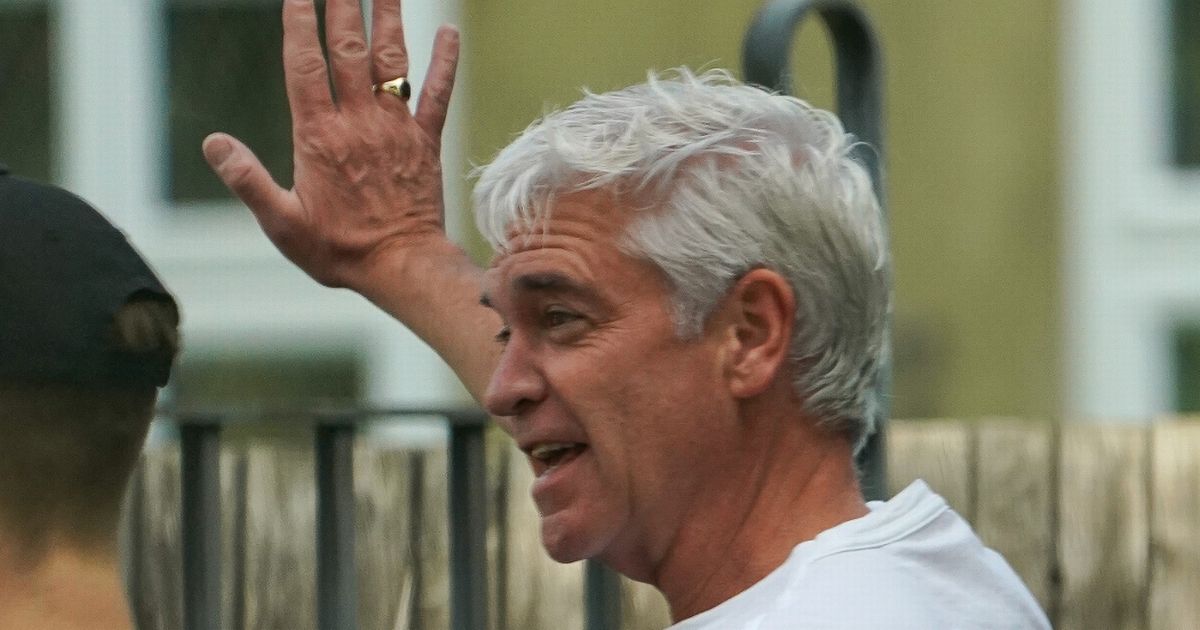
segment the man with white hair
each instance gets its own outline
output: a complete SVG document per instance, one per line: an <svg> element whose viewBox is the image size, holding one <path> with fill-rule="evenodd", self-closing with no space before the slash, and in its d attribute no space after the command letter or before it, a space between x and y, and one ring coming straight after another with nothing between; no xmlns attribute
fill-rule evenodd
<svg viewBox="0 0 1200 630"><path fill-rule="evenodd" d="M443 26L417 109L408 110L407 58L397 3L375 1L369 46L355 1L327 0L328 75L319 44L312 0L285 1L285 65L295 132L296 188L280 189L247 148L223 133L207 138L203 151L221 178L252 208L265 232L284 254L322 284L352 288L392 314L435 348L528 456L544 546L558 562L595 558L631 578L653 584L665 595L678 628L1046 628L1047 619L1011 569L920 481L885 503L863 502L852 457L872 429L890 298L886 249L869 175L849 154L853 143L834 116L796 100L739 84L724 73L680 73L609 94L593 94L536 122L481 171L475 193L477 223L498 254L483 272L444 234L439 145L458 54L458 32Z"/></svg>

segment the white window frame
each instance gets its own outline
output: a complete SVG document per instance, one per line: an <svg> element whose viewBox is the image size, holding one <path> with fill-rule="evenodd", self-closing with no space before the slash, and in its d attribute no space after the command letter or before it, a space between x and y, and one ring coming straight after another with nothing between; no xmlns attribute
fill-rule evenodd
<svg viewBox="0 0 1200 630"><path fill-rule="evenodd" d="M1167 1L1071 0L1063 6L1063 137L1064 209L1066 408L1068 416L1102 419L1148 419L1172 409L1174 378L1170 372L1172 332L1179 322L1200 320L1200 170L1175 165L1172 155L1169 7Z"/></svg>

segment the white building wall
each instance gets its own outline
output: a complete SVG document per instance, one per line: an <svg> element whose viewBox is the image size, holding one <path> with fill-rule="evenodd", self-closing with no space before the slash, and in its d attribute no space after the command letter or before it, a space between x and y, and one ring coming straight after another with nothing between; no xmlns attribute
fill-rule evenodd
<svg viewBox="0 0 1200 630"><path fill-rule="evenodd" d="M1063 122L1066 229L1066 345L1067 411L1072 416L1101 419L1144 419L1171 409L1173 386L1170 357L1171 331L1177 323L1200 321L1200 171L1174 166L1170 156L1171 143L1168 8L1166 0L1131 2L1124 0L1067 0L1064 4Z"/></svg>

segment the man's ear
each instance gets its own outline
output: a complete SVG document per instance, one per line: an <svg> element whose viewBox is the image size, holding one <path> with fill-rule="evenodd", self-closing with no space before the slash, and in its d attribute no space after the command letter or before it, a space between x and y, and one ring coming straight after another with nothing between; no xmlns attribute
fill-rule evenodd
<svg viewBox="0 0 1200 630"><path fill-rule="evenodd" d="M787 357L791 339L795 309L795 295L789 283L778 272L758 267L748 272L737 281L726 296L723 306L728 348L726 370L731 393L738 398L752 397L765 391L779 374Z"/></svg>

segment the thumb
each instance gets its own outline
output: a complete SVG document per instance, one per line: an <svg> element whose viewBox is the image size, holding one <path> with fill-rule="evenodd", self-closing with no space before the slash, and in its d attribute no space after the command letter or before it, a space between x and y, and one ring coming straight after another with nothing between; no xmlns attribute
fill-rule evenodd
<svg viewBox="0 0 1200 630"><path fill-rule="evenodd" d="M260 161L249 148L233 137L223 133L212 133L202 143L202 152L210 166L227 187L251 209L260 220L275 218L290 211L289 204L292 200L291 196L275 182Z"/></svg>

